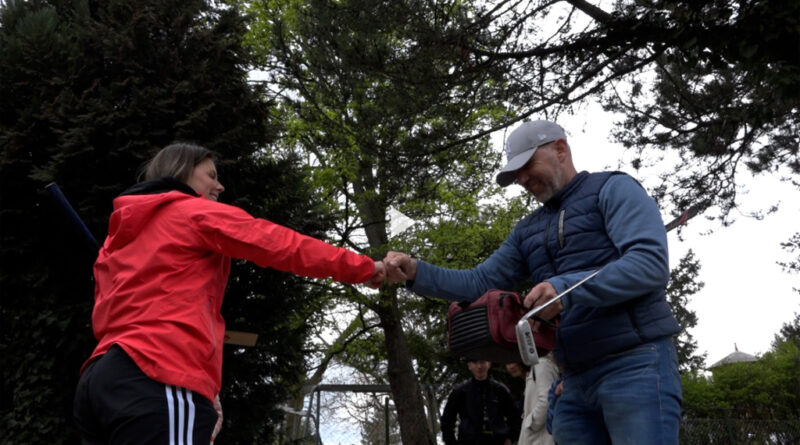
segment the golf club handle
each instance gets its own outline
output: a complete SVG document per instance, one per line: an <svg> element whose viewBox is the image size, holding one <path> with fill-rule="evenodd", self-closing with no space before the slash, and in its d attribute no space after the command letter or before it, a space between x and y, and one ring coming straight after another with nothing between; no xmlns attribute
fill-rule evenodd
<svg viewBox="0 0 800 445"><path fill-rule="evenodd" d="M53 181L44 187L50 194L58 205L59 208L76 231L81 232L86 243L86 245L90 253L96 256L100 248L99 244L74 209L69 203L57 184Z"/></svg>

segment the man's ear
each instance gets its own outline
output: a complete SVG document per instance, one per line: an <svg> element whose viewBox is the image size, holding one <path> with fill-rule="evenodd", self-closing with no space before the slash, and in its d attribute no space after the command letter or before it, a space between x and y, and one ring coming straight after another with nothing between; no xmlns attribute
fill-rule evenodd
<svg viewBox="0 0 800 445"><path fill-rule="evenodd" d="M565 139L556 139L554 147L557 158L559 162L563 162L568 158L569 152L569 147Z"/></svg>

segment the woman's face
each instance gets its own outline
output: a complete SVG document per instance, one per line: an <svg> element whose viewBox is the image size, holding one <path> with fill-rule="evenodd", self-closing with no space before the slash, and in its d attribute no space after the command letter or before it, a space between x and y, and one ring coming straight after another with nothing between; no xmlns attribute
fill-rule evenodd
<svg viewBox="0 0 800 445"><path fill-rule="evenodd" d="M215 164L211 158L206 158L195 166L187 182L187 184L199 194L211 200L217 201L224 188L218 179Z"/></svg>

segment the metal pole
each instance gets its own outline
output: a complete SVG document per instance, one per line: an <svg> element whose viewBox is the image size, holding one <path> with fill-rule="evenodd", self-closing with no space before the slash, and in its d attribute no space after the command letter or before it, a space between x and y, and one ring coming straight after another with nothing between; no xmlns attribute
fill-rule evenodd
<svg viewBox="0 0 800 445"><path fill-rule="evenodd" d="M301 433L298 428L294 435L292 436L292 440L295 440L301 437L308 437L310 434L311 425L312 421L312 410L314 403L313 391L309 396L309 405L305 412L304 416L301 417L302 431ZM303 397L303 405L305 405L305 394Z"/></svg>
<svg viewBox="0 0 800 445"><path fill-rule="evenodd" d="M426 387L427 388L426 393L428 401L428 405L430 428L431 433L434 438L438 435L437 427L438 409L436 401L436 397L434 388L433 384L427 384Z"/></svg>
<svg viewBox="0 0 800 445"><path fill-rule="evenodd" d="M389 397L385 397L384 402L385 427L385 444L388 445L390 444L389 440L390 440L389 416Z"/></svg>
<svg viewBox="0 0 800 445"><path fill-rule="evenodd" d="M320 417L321 395L321 391L317 390L316 394L317 394L316 418L316 435L318 443L321 443L320 430Z"/></svg>

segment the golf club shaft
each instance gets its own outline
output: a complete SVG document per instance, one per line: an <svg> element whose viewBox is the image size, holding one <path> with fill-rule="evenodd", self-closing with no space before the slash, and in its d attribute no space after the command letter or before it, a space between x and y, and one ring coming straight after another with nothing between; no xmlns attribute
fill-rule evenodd
<svg viewBox="0 0 800 445"><path fill-rule="evenodd" d="M526 320L533 316L553 303L558 300L565 295L581 285L599 273L602 269L602 268L594 271L571 286L565 290L543 304L532 309L521 318L524 320Z"/></svg>
<svg viewBox="0 0 800 445"><path fill-rule="evenodd" d="M77 213L68 201L57 184L53 182L44 187L50 194L58 205L58 207L69 223L77 232L81 233L88 251L93 257L97 256L100 247L97 241L86 226Z"/></svg>

